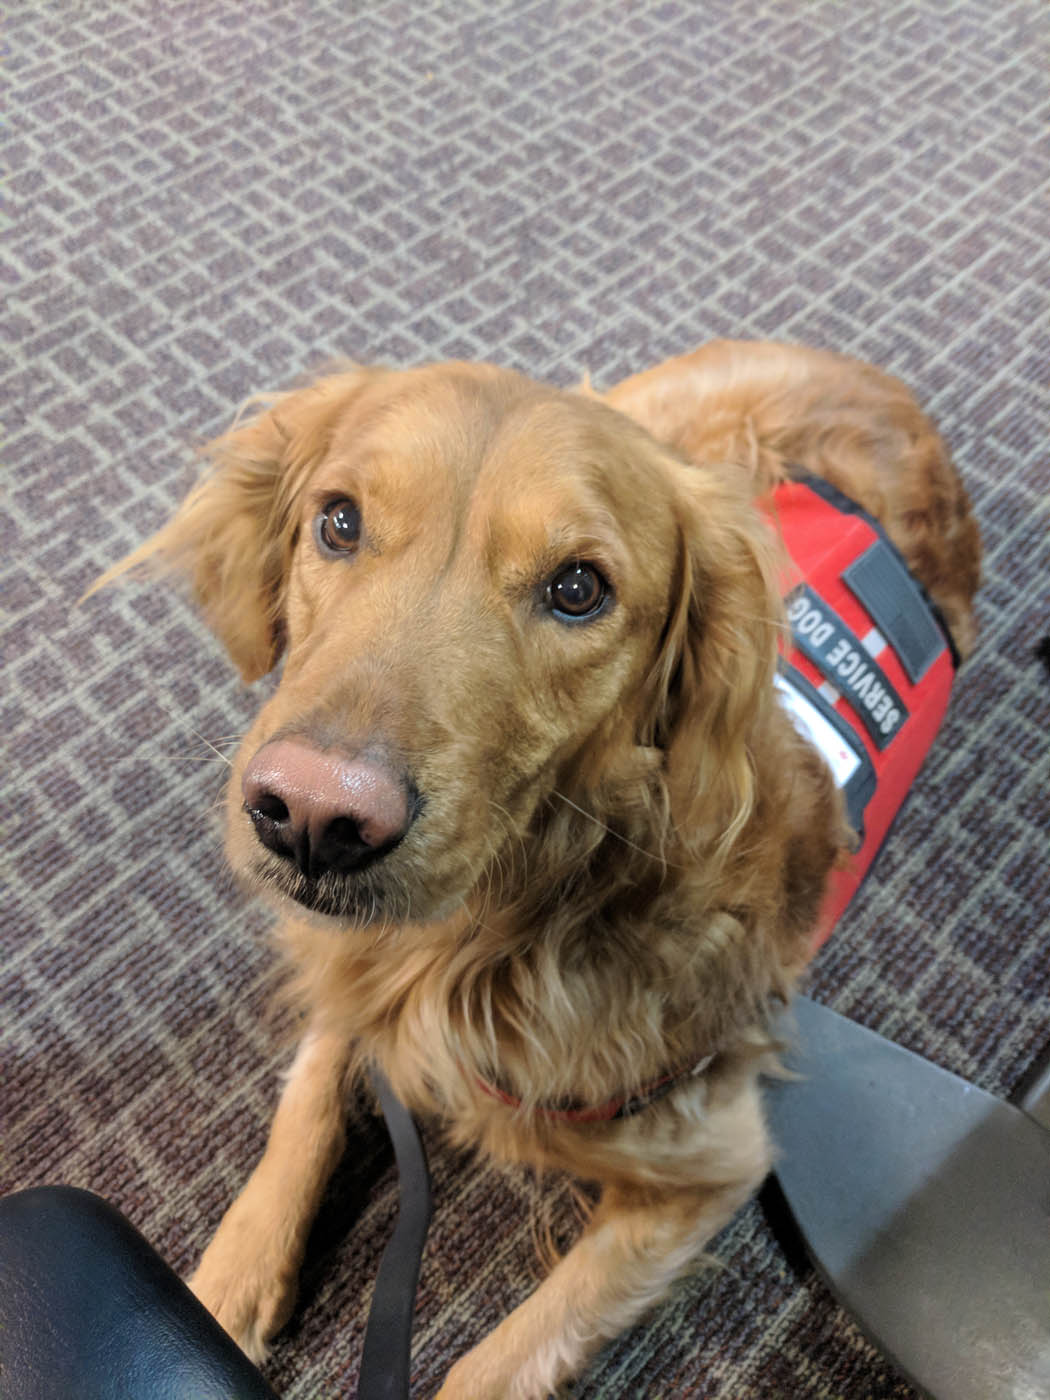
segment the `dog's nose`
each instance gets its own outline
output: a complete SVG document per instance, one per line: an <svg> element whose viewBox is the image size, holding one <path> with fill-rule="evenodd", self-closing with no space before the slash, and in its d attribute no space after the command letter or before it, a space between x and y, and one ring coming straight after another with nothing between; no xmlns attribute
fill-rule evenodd
<svg viewBox="0 0 1050 1400"><path fill-rule="evenodd" d="M262 843L271 851L294 862L303 874L314 879L328 871L343 874L359 870L391 849L405 835L415 813L407 783L380 760L362 756L351 758L337 751L317 749L305 739L287 738L264 744L249 762L242 777L243 804Z"/></svg>

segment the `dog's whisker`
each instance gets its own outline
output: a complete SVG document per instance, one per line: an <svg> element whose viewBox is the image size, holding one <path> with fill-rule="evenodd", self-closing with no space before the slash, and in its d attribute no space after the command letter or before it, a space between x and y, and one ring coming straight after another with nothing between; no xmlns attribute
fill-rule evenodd
<svg viewBox="0 0 1050 1400"><path fill-rule="evenodd" d="M153 702L175 728L188 728L189 732L201 743L211 750L217 759L229 764L230 760L217 747L223 744L236 745L242 741L246 732L227 735L210 740L192 725L186 725L184 717L172 711L155 692L151 690ZM177 755L167 755L171 757L180 757ZM190 757L188 754L181 757Z"/></svg>
<svg viewBox="0 0 1050 1400"><path fill-rule="evenodd" d="M686 868L668 861L665 855L647 850L616 831L594 814L589 812L557 789L551 789L551 796L559 798L574 810L592 822L607 834L646 858L655 862L665 869L682 869Z"/></svg>
<svg viewBox="0 0 1050 1400"><path fill-rule="evenodd" d="M193 731L202 744L211 750L215 760L223 763L232 768L232 762L217 746L202 735L197 730Z"/></svg>
<svg viewBox="0 0 1050 1400"><path fill-rule="evenodd" d="M524 838L510 814L501 804L493 801L491 807L493 815L500 824L509 841L517 847L520 856L521 876L522 883L527 882L528 870L528 852ZM510 868L504 860L502 851L503 843L494 846L489 838L491 848L490 861L499 879L499 895L502 900L504 890L510 882ZM496 891L489 890L488 898L492 898Z"/></svg>
<svg viewBox="0 0 1050 1400"><path fill-rule="evenodd" d="M493 813L499 817L508 835L516 839L519 845L524 845L523 838L509 811L494 799L490 799L490 807Z"/></svg>
<svg viewBox="0 0 1050 1400"><path fill-rule="evenodd" d="M161 756L167 760L174 762L205 763L209 764L222 763L228 767L232 766L230 760L221 755L217 756L168 753Z"/></svg>

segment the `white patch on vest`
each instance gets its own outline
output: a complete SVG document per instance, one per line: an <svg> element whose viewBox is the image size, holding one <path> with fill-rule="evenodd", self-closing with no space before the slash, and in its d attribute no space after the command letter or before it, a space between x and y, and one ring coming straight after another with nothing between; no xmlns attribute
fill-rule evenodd
<svg viewBox="0 0 1050 1400"><path fill-rule="evenodd" d="M862 645L872 658L877 658L886 648L888 644L882 634L876 627L872 627L861 640Z"/></svg>
<svg viewBox="0 0 1050 1400"><path fill-rule="evenodd" d="M844 741L822 714L783 676L777 675L774 682L781 700L800 734L817 748L828 764L837 785L844 788L862 762L857 755Z"/></svg>

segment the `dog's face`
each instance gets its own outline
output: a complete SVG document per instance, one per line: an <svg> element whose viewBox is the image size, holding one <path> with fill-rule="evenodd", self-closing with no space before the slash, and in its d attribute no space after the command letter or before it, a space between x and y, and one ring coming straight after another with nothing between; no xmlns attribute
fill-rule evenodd
<svg viewBox="0 0 1050 1400"><path fill-rule="evenodd" d="M766 686L775 648L776 593L746 501L727 484L684 467L626 419L587 397L550 390L488 366L452 365L405 372L353 371L291 395L214 446L217 469L154 544L163 553L188 560L205 609L247 678L259 673L285 648L284 675L239 748L228 791L228 852L235 870L255 885L347 923L426 921L444 917L500 871L555 801L598 807L611 779L641 782L665 761L684 725L709 737L749 703L715 692Z"/></svg>

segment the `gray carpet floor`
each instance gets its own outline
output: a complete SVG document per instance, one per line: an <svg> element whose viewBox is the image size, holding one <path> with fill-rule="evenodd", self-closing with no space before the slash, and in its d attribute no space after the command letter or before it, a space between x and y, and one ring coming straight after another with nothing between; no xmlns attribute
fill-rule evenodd
<svg viewBox="0 0 1050 1400"><path fill-rule="evenodd" d="M874 876L812 971L811 988L836 1007L993 1091L1008 1093L1050 1038L1049 679L1034 650L1050 629L1050 12L1043 0L619 0L440 0L436 2L28 0L5 8L7 222L0 260L0 393L6 429L2 522L4 883L0 953L0 1187L63 1180L95 1189L119 1205L180 1269L188 1269L260 1150L286 1054L269 1009L274 982L264 916L230 888L211 811L223 778L219 751L257 706L182 598L160 586L128 585L75 606L90 580L164 520L195 475L194 445L226 425L240 400L335 354L402 364L453 356L495 360L566 385L589 371L600 386L716 335L787 338L856 352L906 377L943 427L974 497L987 548L980 649L960 677L947 724ZM790 1265L754 1206L715 1241L720 1267L698 1271L654 1316L606 1349L575 1389L576 1396L788 1400L910 1396L811 1274ZM431 1135L437 1214L421 1280L413 1394L432 1395L449 1363L533 1286L532 1186L457 1157ZM374 1268L396 1207L393 1175L381 1132L367 1122L356 1133L312 1243L300 1310L275 1347L268 1374L289 1400L351 1394ZM572 1230L568 1189L553 1182L545 1208L557 1236Z"/></svg>

